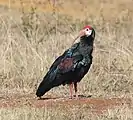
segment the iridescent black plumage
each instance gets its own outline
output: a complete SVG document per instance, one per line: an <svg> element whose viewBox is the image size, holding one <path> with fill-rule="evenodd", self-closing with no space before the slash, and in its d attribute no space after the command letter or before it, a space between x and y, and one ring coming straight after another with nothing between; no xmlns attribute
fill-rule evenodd
<svg viewBox="0 0 133 120"><path fill-rule="evenodd" d="M95 35L95 33L94 29L90 28L92 29L92 34L89 36L84 35L80 37L80 42L75 44L70 48L64 52L61 56L56 59L43 79L43 80L40 84L37 90L36 95L39 97L43 96L45 93L54 87L61 85L71 84L72 83L77 84L77 82L81 82L80 81L88 71L92 63L92 59L93 43Z"/></svg>

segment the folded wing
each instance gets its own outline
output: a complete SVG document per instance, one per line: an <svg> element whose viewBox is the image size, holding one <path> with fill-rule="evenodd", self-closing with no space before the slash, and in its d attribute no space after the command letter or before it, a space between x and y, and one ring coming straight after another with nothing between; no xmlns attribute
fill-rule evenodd
<svg viewBox="0 0 133 120"><path fill-rule="evenodd" d="M83 56L79 54L78 54L74 56L72 55L76 52L78 45L79 44L75 44L75 45L70 48L72 49L68 49L68 50L64 52L64 54L57 58L52 65L40 84L37 90L36 95L39 97L43 95L52 88L56 86L58 86L62 84L63 84L64 80L63 81L62 76L64 76L71 72L74 72L76 68L77 63L83 59Z"/></svg>

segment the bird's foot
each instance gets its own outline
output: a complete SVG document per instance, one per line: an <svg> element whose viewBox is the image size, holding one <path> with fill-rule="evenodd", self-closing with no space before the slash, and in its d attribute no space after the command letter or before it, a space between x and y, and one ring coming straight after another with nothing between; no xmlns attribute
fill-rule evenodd
<svg viewBox="0 0 133 120"><path fill-rule="evenodd" d="M70 96L69 99L74 99L78 100L79 99L79 95L78 94L76 95Z"/></svg>
<svg viewBox="0 0 133 120"><path fill-rule="evenodd" d="M72 97L74 97L74 99L79 99L79 96L80 95L76 94Z"/></svg>
<svg viewBox="0 0 133 120"><path fill-rule="evenodd" d="M38 97L38 100L41 100L42 98L43 97Z"/></svg>
<svg viewBox="0 0 133 120"><path fill-rule="evenodd" d="M73 96L69 96L69 99L73 99Z"/></svg>

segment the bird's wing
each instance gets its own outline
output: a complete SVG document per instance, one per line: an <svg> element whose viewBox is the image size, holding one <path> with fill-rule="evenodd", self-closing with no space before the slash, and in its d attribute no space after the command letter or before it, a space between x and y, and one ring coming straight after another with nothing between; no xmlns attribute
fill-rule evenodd
<svg viewBox="0 0 133 120"><path fill-rule="evenodd" d="M59 75L63 73L65 74L65 73L70 71L75 68L74 67L74 66L79 59L81 59L81 56L77 57L74 57L73 54L76 50L79 45L80 44L76 44L74 45L69 49L64 52L63 55L62 55L56 59L52 65L51 66L49 70L45 76L44 76L43 80L40 84L37 90L36 95L39 97L43 95L48 91L55 86L61 85L62 83L62 81L61 80L57 82L56 80L55 82L55 78Z"/></svg>
<svg viewBox="0 0 133 120"><path fill-rule="evenodd" d="M83 58L83 57L79 52L78 54L77 50L79 46L79 43L74 44L71 48L70 48L64 52L62 56L59 57L61 58L57 58L57 59L53 64L51 67L52 69L52 66L56 65L56 70L60 73L64 73L74 70L77 64L77 62L81 61ZM75 55L73 54L77 53L77 55Z"/></svg>
<svg viewBox="0 0 133 120"><path fill-rule="evenodd" d="M82 59L82 56L80 55L73 56L73 54L77 51L79 44L80 43L77 43L75 44L70 48L67 50L60 56L54 61L45 77L45 78L48 77L49 77L51 81L56 77L57 73L63 73L71 71L69 70L74 70L75 67L77 62L78 61Z"/></svg>
<svg viewBox="0 0 133 120"><path fill-rule="evenodd" d="M79 61L80 62L83 58L83 56L82 55L78 55L76 56L68 57L62 60L58 66L57 69L58 67L58 72L62 73L66 73L70 71L74 71Z"/></svg>
<svg viewBox="0 0 133 120"><path fill-rule="evenodd" d="M55 60L49 69L49 71L53 70L52 71L57 68L57 67L60 63L61 65L63 61L68 58L71 58L76 49L78 48L79 44L80 43L75 43L77 44L74 44L71 48L67 49L64 53Z"/></svg>

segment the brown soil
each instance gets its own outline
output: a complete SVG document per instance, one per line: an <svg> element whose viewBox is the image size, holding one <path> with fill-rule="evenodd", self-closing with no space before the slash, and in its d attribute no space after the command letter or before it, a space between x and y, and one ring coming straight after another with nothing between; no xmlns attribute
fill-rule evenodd
<svg viewBox="0 0 133 120"><path fill-rule="evenodd" d="M130 105L131 101L130 99L124 98L113 98L107 99L99 98L95 98L79 97L79 99L73 99L65 98L53 97L49 96L46 98L40 99L42 100L37 99L34 95L28 94L30 95L18 95L16 94L9 97L5 96L4 97L0 96L0 108L6 108L15 107L28 106L37 108L50 107L54 107L58 106L63 107L69 107L69 108L73 106L86 106L90 111L98 113L102 113L108 109L111 109L117 106L121 106L125 104L126 104Z"/></svg>

